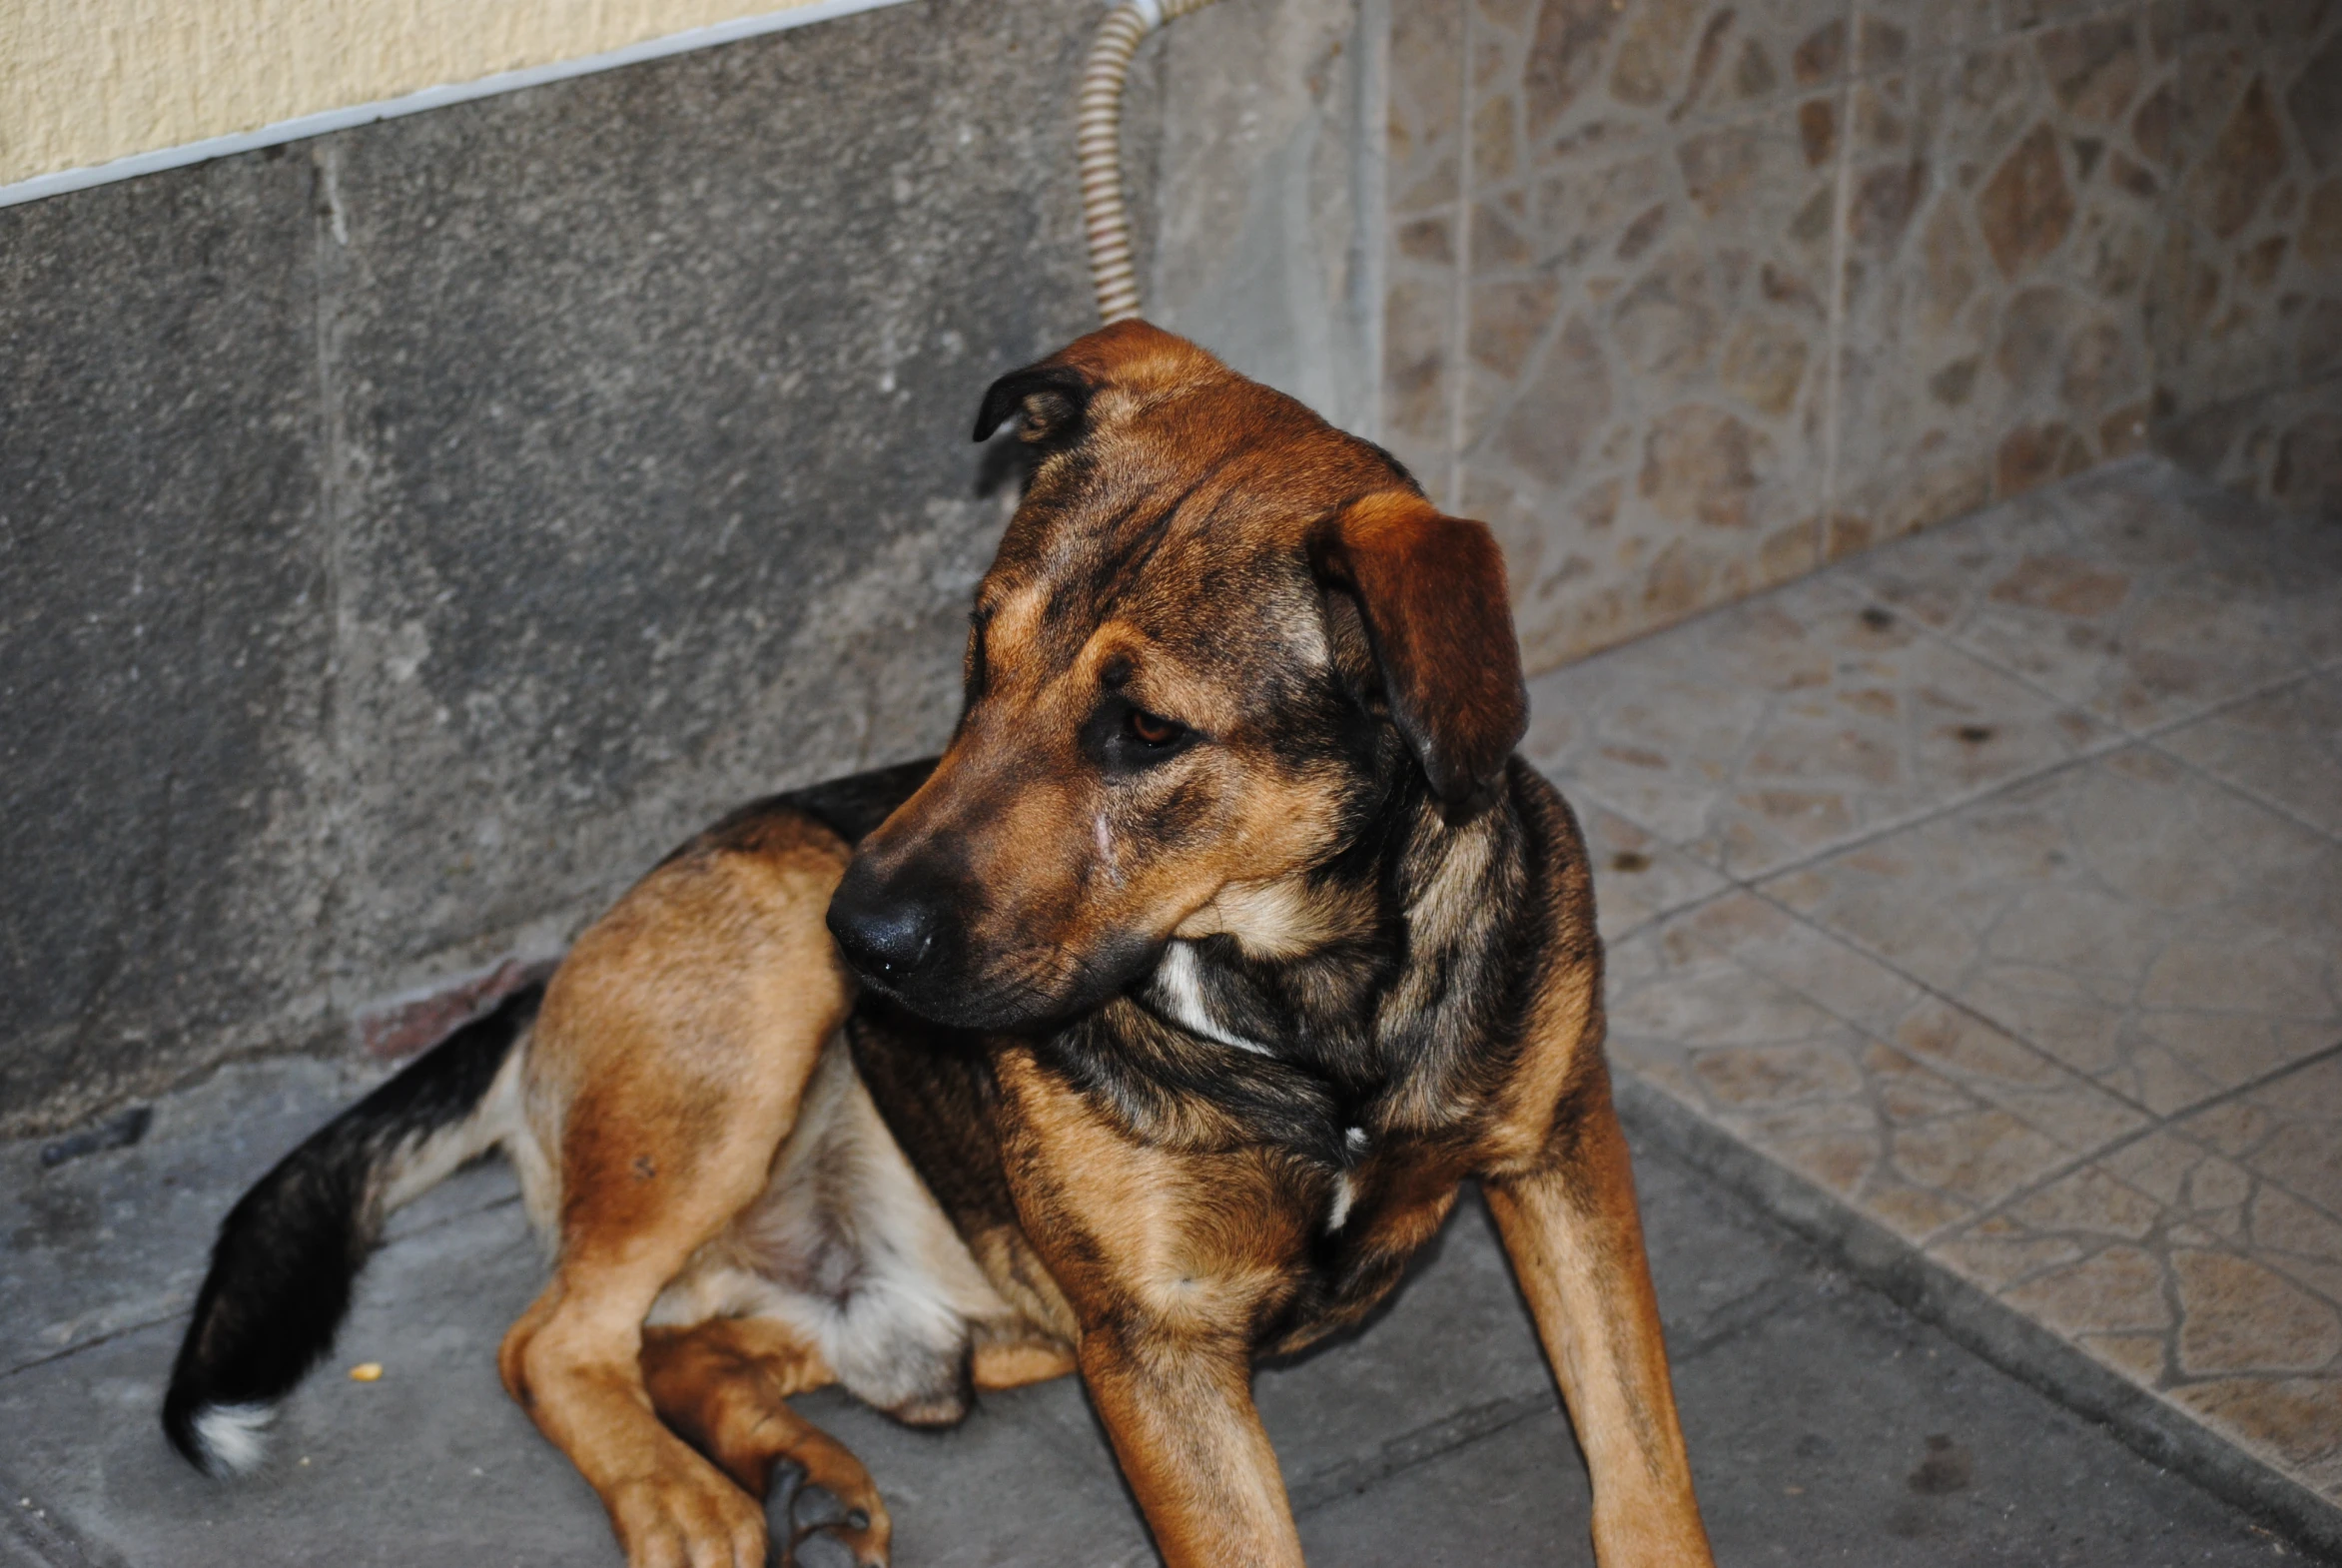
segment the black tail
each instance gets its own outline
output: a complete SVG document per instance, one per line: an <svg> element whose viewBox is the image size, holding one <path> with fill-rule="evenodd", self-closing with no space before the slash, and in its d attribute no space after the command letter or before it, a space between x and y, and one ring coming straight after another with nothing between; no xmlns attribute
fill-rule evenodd
<svg viewBox="0 0 2342 1568"><path fill-rule="evenodd" d="M225 1218L174 1369L161 1417L169 1441L196 1467L213 1475L250 1469L262 1456L261 1434L276 1405L329 1349L350 1304L353 1284L390 1210L489 1146L473 1119L515 1042L536 1013L544 987L535 983L507 997L488 1015L467 1024L306 1141L249 1190Z"/></svg>

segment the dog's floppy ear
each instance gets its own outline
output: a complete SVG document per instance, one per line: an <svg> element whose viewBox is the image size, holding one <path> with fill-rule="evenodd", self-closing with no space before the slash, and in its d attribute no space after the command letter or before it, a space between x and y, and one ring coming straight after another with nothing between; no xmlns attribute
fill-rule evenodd
<svg viewBox="0 0 2342 1568"><path fill-rule="evenodd" d="M1413 749L1435 793L1451 813L1470 810L1492 791L1527 724L1527 701L1501 551L1484 523L1445 516L1417 493L1394 490L1361 497L1316 526L1310 537L1311 562L1323 582L1354 597L1376 660L1393 721Z"/></svg>
<svg viewBox="0 0 2342 1568"><path fill-rule="evenodd" d="M1079 432L1094 386L1083 372L1056 357L1003 376L988 389L979 407L973 439L984 442L1012 415L1022 410L1026 420L1019 437L1032 443L1062 439Z"/></svg>

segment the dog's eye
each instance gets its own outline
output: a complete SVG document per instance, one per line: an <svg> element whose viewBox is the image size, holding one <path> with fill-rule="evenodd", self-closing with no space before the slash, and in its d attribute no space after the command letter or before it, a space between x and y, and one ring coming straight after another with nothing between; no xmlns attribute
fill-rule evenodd
<svg viewBox="0 0 2342 1568"><path fill-rule="evenodd" d="M1159 765L1183 752L1199 736L1185 724L1139 707L1119 693L1110 693L1081 728L1081 745L1086 754L1110 776L1127 775Z"/></svg>
<svg viewBox="0 0 2342 1568"><path fill-rule="evenodd" d="M1133 707L1128 712L1125 723L1126 731L1132 739L1147 747L1159 748L1171 745L1184 733L1184 727L1172 720Z"/></svg>

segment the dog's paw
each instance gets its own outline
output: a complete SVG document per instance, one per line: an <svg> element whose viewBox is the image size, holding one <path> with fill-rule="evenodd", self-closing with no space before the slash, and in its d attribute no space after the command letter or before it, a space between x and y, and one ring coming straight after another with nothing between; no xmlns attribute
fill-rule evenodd
<svg viewBox="0 0 2342 1568"><path fill-rule="evenodd" d="M768 1532L764 1514L753 1499L710 1466L702 1464L695 1469L676 1465L643 1479L621 1483L604 1496L612 1521L627 1556L628 1568L764 1568L768 1553Z"/></svg>
<svg viewBox="0 0 2342 1568"><path fill-rule="evenodd" d="M776 1482L766 1510L773 1544L768 1568L888 1568L891 1522L874 1495L865 1504L848 1504L823 1487L803 1483L792 1473Z"/></svg>

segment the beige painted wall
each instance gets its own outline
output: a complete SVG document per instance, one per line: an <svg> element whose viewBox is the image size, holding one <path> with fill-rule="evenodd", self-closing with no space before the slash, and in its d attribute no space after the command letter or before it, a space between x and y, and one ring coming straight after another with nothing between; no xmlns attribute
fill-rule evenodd
<svg viewBox="0 0 2342 1568"><path fill-rule="evenodd" d="M600 54L691 29L791 8L808 0L0 0L0 184L236 133L315 113L395 98L424 88Z"/></svg>

